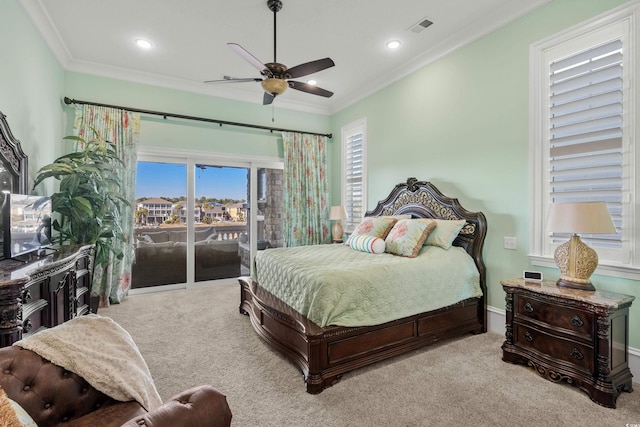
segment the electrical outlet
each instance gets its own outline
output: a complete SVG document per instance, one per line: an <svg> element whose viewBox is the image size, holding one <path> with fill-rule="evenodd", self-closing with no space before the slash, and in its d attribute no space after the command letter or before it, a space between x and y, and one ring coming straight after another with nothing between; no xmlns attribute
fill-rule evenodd
<svg viewBox="0 0 640 427"><path fill-rule="evenodd" d="M515 237L504 237L503 239L503 243L504 249L515 250L517 249L517 238Z"/></svg>

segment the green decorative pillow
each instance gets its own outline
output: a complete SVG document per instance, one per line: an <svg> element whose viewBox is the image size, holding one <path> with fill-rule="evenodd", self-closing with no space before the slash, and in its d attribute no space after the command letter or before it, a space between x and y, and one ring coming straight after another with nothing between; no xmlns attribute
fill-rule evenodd
<svg viewBox="0 0 640 427"><path fill-rule="evenodd" d="M466 220L446 220L436 219L436 227L428 236L424 244L429 245L442 247L444 249L449 249L457 236L466 223Z"/></svg>
<svg viewBox="0 0 640 427"><path fill-rule="evenodd" d="M365 252L376 254L385 253L385 241L382 239L377 237L365 235L359 235L349 239L349 244L352 249L360 251Z"/></svg>
<svg viewBox="0 0 640 427"><path fill-rule="evenodd" d="M350 236L346 244L349 244L352 238L359 235L366 235L385 239L390 230L397 221L395 218L375 217L365 217Z"/></svg>
<svg viewBox="0 0 640 427"><path fill-rule="evenodd" d="M386 251L393 254L409 257L416 257L428 235L436 226L436 222L431 219L404 219L398 221L393 227L385 239Z"/></svg>

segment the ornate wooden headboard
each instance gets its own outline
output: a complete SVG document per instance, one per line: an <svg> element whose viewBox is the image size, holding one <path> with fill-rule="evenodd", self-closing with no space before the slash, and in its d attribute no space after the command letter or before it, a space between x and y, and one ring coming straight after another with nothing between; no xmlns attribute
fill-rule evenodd
<svg viewBox="0 0 640 427"><path fill-rule="evenodd" d="M432 184L426 181L419 181L415 178L409 178L406 183L397 184L386 199L379 202L373 210L366 212L365 216L393 215L408 214L417 218L433 218L451 220L465 219L466 223L453 244L464 248L474 260L480 274L481 286L486 293L485 273L486 269L483 258L483 246L487 231L487 222L483 212L470 212L459 203L458 199L445 196Z"/></svg>
<svg viewBox="0 0 640 427"><path fill-rule="evenodd" d="M21 147L20 142L13 135L6 120L6 116L0 111L0 191L22 194L28 194L28 159Z"/></svg>

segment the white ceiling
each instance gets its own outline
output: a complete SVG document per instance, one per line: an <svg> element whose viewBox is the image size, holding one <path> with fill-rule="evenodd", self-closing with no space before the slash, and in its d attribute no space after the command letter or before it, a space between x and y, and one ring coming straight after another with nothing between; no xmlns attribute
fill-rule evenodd
<svg viewBox="0 0 640 427"><path fill-rule="evenodd" d="M238 43L262 62L273 62L273 14L267 7L267 0L18 0L42 35L57 59L66 70L156 85L261 104L263 92L258 82L213 85L203 84L204 80L220 79L225 75L236 77L260 77L259 72L227 46L228 42ZM289 67L330 56L337 66L312 75L321 87L336 93L329 99L290 89L274 102L276 106L326 114L333 113L418 69L441 56L486 34L546 3L551 0L357 0L283 0L283 8L277 15L277 60ZM147 38L155 44L152 50L142 51L134 43L135 38ZM425 18L435 23L418 34L408 30ZM392 39L402 40L401 48L389 51L384 44Z"/></svg>

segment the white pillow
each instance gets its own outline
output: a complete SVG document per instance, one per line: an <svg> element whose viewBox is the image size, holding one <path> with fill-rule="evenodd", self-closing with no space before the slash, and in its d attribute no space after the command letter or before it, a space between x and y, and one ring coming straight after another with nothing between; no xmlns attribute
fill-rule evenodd
<svg viewBox="0 0 640 427"><path fill-rule="evenodd" d="M360 251L365 252L376 254L384 253L386 245L384 240L380 238L374 236L364 235L357 235L349 239L349 244L352 249Z"/></svg>

